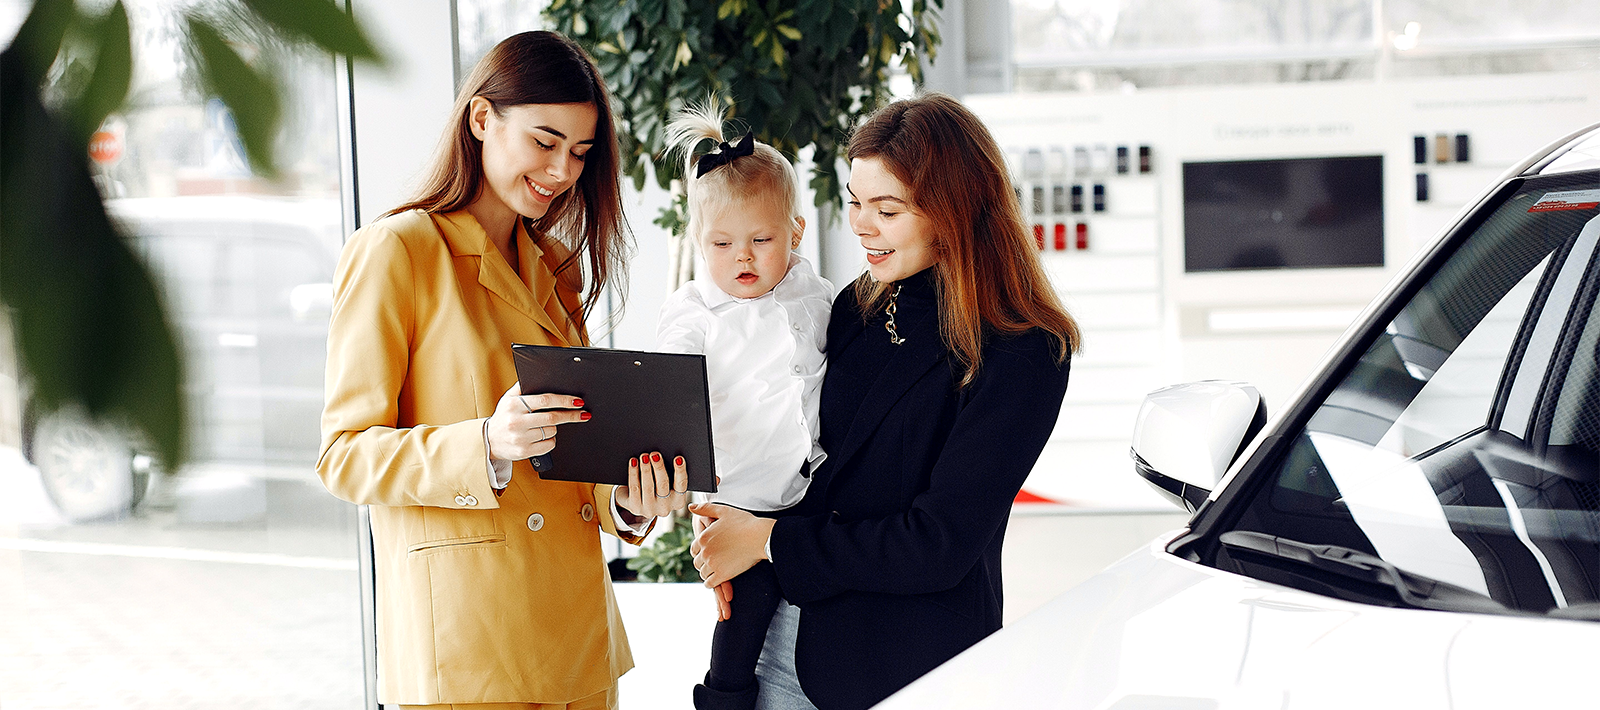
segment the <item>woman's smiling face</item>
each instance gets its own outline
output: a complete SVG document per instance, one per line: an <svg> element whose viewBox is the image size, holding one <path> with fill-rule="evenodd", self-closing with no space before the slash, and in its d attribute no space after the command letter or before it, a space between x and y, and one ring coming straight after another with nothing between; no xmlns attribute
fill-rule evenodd
<svg viewBox="0 0 1600 710"><path fill-rule="evenodd" d="M852 161L850 178L847 186L851 194L849 205L849 223L867 253L868 270L874 279L883 283L896 282L918 273L935 264L939 258L934 248L931 222L912 203L910 189L891 173L879 158L859 158Z"/></svg>
<svg viewBox="0 0 1600 710"><path fill-rule="evenodd" d="M554 199L574 185L583 171L585 156L595 141L598 112L593 104L531 104L503 107L498 111L485 99L476 96L470 106L469 122L474 135L482 142L483 168L486 188L478 199L492 197L520 216L532 219L543 217Z"/></svg>

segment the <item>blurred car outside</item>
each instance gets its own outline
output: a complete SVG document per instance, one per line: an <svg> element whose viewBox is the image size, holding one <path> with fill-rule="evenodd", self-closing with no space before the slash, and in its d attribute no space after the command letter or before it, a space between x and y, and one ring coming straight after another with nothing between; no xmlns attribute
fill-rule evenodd
<svg viewBox="0 0 1600 710"><path fill-rule="evenodd" d="M108 211L124 228L157 281L178 336L185 365L189 469L221 468L253 477L310 478L317 451L333 273L342 240L338 200L230 195L107 200ZM138 505L153 482L165 476L126 428L92 421L73 408L43 415L26 400L26 383L12 375L9 395L20 413L20 447L25 458L38 467L46 492L68 520L81 521L125 515Z"/></svg>

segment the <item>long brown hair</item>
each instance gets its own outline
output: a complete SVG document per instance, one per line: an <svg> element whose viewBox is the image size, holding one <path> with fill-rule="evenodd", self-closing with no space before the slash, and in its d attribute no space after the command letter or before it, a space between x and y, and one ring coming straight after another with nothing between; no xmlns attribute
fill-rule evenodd
<svg viewBox="0 0 1600 710"><path fill-rule="evenodd" d="M932 247L939 258L933 269L942 339L966 368L961 385L971 384L980 369L982 348L987 334L1017 335L1037 327L1055 337L1060 362L1080 346L1080 328L1061 303L1047 277L1026 226L999 148L984 124L957 100L942 94L932 94L896 102L876 111L851 137L846 155L849 160L876 158L910 190L913 206L931 221ZM853 284L864 316L884 309L889 287L865 274Z"/></svg>
<svg viewBox="0 0 1600 710"><path fill-rule="evenodd" d="M532 239L559 239L571 254L554 269L558 278L585 256L590 278L579 313L570 314L575 320L588 315L603 296L606 286L614 281L625 283L629 234L620 199L618 148L607 88L593 61L577 44L555 32L533 30L508 37L489 51L463 82L436 154L416 198L388 212L386 216L418 208L432 214L465 209L484 190L482 147L469 126L469 105L472 98L483 96L498 114L508 107L531 104L592 104L598 112L594 142L586 154L584 169L573 188L556 197L542 218L522 221ZM613 322L621 311L620 304L611 310Z"/></svg>

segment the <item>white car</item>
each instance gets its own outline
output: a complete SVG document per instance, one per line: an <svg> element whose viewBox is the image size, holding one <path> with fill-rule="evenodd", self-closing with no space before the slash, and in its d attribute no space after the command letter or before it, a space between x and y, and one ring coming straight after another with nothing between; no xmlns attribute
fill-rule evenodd
<svg viewBox="0 0 1600 710"><path fill-rule="evenodd" d="M1255 391L1245 384L1212 382L1181 385L1151 394L1140 413L1133 448L1136 471L1195 513L1187 528L1164 536L923 677L878 707L1170 708L1556 708L1600 706L1590 675L1600 660L1600 324L1595 307L1600 288L1600 130L1599 123L1545 149L1512 170L1411 264L1367 310L1289 406L1268 423Z"/></svg>

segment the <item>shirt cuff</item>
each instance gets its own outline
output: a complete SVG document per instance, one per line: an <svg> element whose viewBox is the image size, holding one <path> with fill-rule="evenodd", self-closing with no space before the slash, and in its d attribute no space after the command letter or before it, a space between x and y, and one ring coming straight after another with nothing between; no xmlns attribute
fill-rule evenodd
<svg viewBox="0 0 1600 710"><path fill-rule="evenodd" d="M610 512L615 523L618 529L636 535L642 535L650 529L651 518L646 517L641 520L638 527L628 524L622 515L619 507L616 501L616 488L613 488L610 503Z"/></svg>
<svg viewBox="0 0 1600 710"><path fill-rule="evenodd" d="M489 455L489 444L487 431L488 419L485 419L483 427L483 436L485 447L485 454L491 487L498 489L503 489L507 487L512 477L512 462L508 460L497 459Z"/></svg>
<svg viewBox="0 0 1600 710"><path fill-rule="evenodd" d="M765 559L770 562L772 560L771 533L769 529L769 534L765 542L764 549Z"/></svg>

